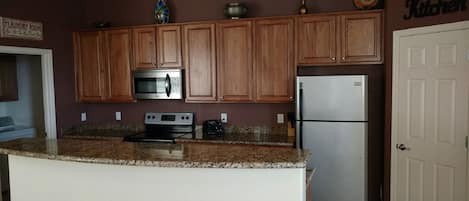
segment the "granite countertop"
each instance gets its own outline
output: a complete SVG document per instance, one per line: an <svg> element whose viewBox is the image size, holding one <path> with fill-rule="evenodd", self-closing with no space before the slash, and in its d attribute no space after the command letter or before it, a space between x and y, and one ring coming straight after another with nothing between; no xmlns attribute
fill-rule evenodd
<svg viewBox="0 0 469 201"><path fill-rule="evenodd" d="M180 138L176 139L176 143L191 143L195 142L200 143L211 143L234 144L256 145L279 146L293 147L295 142L295 137L290 137L285 134L256 133L226 133L220 136L214 135L205 135L201 132L197 132L194 138Z"/></svg>
<svg viewBox="0 0 469 201"><path fill-rule="evenodd" d="M92 163L138 166L170 167L185 168L305 168L310 155L308 151L290 148L278 147L214 144L169 144L147 143L136 143L117 141L84 140L70 139L59 139L57 140L36 138L30 139L20 139L12 141L0 143L0 153L14 155L46 159Z"/></svg>

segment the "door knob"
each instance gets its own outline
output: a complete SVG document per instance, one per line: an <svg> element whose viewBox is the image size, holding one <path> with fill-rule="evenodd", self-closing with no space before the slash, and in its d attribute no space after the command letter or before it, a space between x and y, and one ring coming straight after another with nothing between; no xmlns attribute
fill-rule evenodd
<svg viewBox="0 0 469 201"><path fill-rule="evenodd" d="M396 148L402 151L409 150L411 149L405 146L407 145L403 144L398 144L397 143Z"/></svg>

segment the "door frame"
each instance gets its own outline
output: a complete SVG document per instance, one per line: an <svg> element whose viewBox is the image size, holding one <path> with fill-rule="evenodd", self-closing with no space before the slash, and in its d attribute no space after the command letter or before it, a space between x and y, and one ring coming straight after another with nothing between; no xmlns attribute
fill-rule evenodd
<svg viewBox="0 0 469 201"><path fill-rule="evenodd" d="M4 46L0 46L0 53L13 54L32 55L37 56L41 56L41 65L42 77L43 93L44 115L45 131L47 135L47 138L53 139L57 139L56 114L55 99L53 65L53 54L51 49L44 49L24 47Z"/></svg>
<svg viewBox="0 0 469 201"><path fill-rule="evenodd" d="M464 30L469 29L469 21L462 21L460 22L450 23L438 25L428 26L403 30L393 31L393 46L392 85L392 92L397 91L398 87L397 85L398 75L397 70L399 66L399 53L400 45L399 47L400 38L410 36L417 35L421 35L434 33L451 31ZM397 175L397 155L398 151L393 146L398 143L397 140L397 129L398 123L397 119L398 99L398 95L393 93L392 94L392 113L391 136L391 162L390 189L390 201L396 201ZM469 154L467 154L467 167L468 171L466 174L466 201L469 201Z"/></svg>

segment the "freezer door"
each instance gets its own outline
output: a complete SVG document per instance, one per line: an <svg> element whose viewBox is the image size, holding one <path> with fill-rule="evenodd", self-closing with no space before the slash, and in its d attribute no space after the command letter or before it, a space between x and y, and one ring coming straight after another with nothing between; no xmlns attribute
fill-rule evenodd
<svg viewBox="0 0 469 201"><path fill-rule="evenodd" d="M357 76L301 76L297 77L297 119L300 119L300 112L302 115L302 120L309 120L332 121L367 121L367 75L359 75ZM301 102L302 107L299 106Z"/></svg>
<svg viewBox="0 0 469 201"><path fill-rule="evenodd" d="M367 137L367 123L307 122L303 122L303 147L311 152L312 157L308 164L308 169L316 168L316 173L313 179L312 192L313 200L324 201L366 201L366 197L367 187L366 182L367 172L366 168L367 160L367 145L366 141Z"/></svg>

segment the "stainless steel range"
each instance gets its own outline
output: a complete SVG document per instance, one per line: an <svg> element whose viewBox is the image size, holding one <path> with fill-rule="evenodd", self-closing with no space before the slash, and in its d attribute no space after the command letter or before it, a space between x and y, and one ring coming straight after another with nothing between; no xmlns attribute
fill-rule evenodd
<svg viewBox="0 0 469 201"><path fill-rule="evenodd" d="M171 143L175 143L175 138L193 138L195 134L195 117L194 113L145 113L145 132L125 137L123 141L140 142L150 142Z"/></svg>

